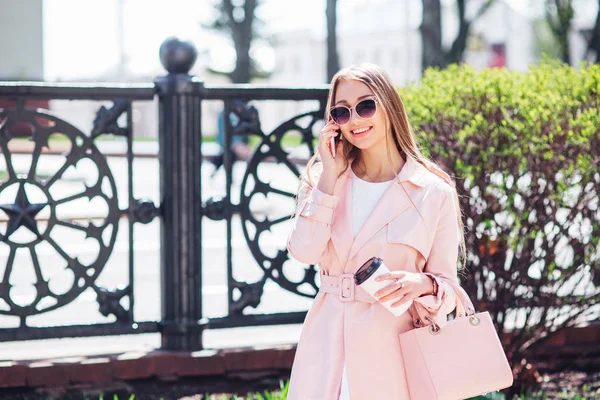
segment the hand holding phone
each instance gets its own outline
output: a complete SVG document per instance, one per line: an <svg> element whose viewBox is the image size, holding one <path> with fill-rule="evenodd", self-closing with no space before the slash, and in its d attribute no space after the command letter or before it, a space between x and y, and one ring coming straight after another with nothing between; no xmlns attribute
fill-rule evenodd
<svg viewBox="0 0 600 400"><path fill-rule="evenodd" d="M330 141L330 147L332 155L335 159L336 155L336 146L335 137L333 136L331 136Z"/></svg>
<svg viewBox="0 0 600 400"><path fill-rule="evenodd" d="M331 136L329 144L333 158L337 157L336 156L336 153L337 145L339 141L341 138L341 132L338 128L336 131L337 132L337 136Z"/></svg>
<svg viewBox="0 0 600 400"><path fill-rule="evenodd" d="M341 137L341 131L337 125L330 120L321 131L321 140L319 144L321 153L328 152L334 160L336 156L336 148L339 141Z"/></svg>

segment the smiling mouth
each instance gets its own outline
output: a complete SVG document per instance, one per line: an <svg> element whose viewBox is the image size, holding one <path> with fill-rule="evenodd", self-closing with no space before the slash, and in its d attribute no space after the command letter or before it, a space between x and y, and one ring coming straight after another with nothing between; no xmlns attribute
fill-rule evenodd
<svg viewBox="0 0 600 400"><path fill-rule="evenodd" d="M350 131L353 136L361 136L371 131L372 129L372 127L361 127Z"/></svg>

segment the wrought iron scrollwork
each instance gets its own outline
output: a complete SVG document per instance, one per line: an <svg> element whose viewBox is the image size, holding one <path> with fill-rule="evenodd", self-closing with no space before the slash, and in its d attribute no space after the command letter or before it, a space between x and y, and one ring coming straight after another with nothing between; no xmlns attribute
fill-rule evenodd
<svg viewBox="0 0 600 400"><path fill-rule="evenodd" d="M233 280L233 289L237 289L240 293L240 297L232 302L231 311L235 314L242 314L244 308L249 306L255 308L260 304L261 298L264 291L264 286L266 279L265 279L252 283L240 282Z"/></svg>
<svg viewBox="0 0 600 400"><path fill-rule="evenodd" d="M114 100L113 106L108 110L105 106L101 106L96 115L91 133L93 138L101 134L113 133L112 134L125 136L130 133L128 128L124 128L119 126L117 121L121 114L126 111L129 106L129 102L123 99Z"/></svg>
<svg viewBox="0 0 600 400"><path fill-rule="evenodd" d="M227 202L224 198L218 196L216 197L212 197L202 204L203 215L204 215L213 220L223 220L229 217L232 213L232 205Z"/></svg>
<svg viewBox="0 0 600 400"><path fill-rule="evenodd" d="M239 100L234 100L231 104L231 112L233 115L235 120L232 124L232 135L247 136L251 134L259 134L261 131L260 121L258 111L254 106L250 105L243 101Z"/></svg>
<svg viewBox="0 0 600 400"><path fill-rule="evenodd" d="M107 317L110 315L114 315L119 322L128 322L130 318L128 312L121 303L121 301L125 296L129 296L131 291L130 287L119 289L110 290L104 288L94 287L97 294L97 300L99 307L99 311L103 316Z"/></svg>
<svg viewBox="0 0 600 400"><path fill-rule="evenodd" d="M4 198L0 214L5 214L6 228L0 235L0 246L8 247L8 258L0 280L0 314L18 316L24 325L26 317L57 309L71 302L88 288L93 286L112 252L118 231L120 214L115 180L105 158L96 147L92 137L84 135L79 129L45 110L32 110L23 108L23 102L19 102L16 109L0 109L0 147L6 172L0 171L0 198ZM52 232L59 228L68 232L83 232L86 239L97 247L96 258L89 257L84 264L72 249L61 247ZM83 182L80 191L62 197L53 188L59 181L63 181L66 172L75 168L82 161L94 167L96 179ZM66 138L70 147L51 175L42 176L38 170L44 149L49 147L49 138L55 134ZM105 203L106 214L96 218L76 219L63 217L56 210L82 200L96 200ZM72 276L72 283L59 291L53 289L53 276L49 274L47 260L39 255L38 250L41 243L65 262L64 270ZM28 301L16 300L12 275L21 273L23 264L19 257L28 257L31 261L33 277L28 278L35 293ZM21 139L28 138L33 144L32 155L22 156L14 155L9 145L16 138ZM120 310L109 307L110 312L122 317ZM44 223L40 223L39 214L45 212ZM31 192L35 193L37 201L32 201ZM123 104L115 105L122 113Z"/></svg>
<svg viewBox="0 0 600 400"><path fill-rule="evenodd" d="M274 161L291 171L296 177L300 176L300 171L290 155L282 146L282 139L291 132L300 133L304 146L308 147L306 154L314 155L313 134L313 127L321 119L324 111L320 110L299 115L283 123L268 135L264 135L262 141L250 160L242 182L241 188L239 210L242 222L243 233L253 256L265 275L265 278L254 285L263 285L267 278L271 279L284 289L305 297L314 297L318 290L316 279L317 270L311 265L306 266L302 278L294 281L285 275L284 264L289 259L285 245L273 256L268 256L261 248L260 242L261 235L269 231L275 226L290 220L291 214L273 219L265 218L260 220L250 206L254 197L258 195L266 197L271 194L294 200L297 193L272 186L271 182L262 180L258 172L259 165L264 162ZM235 307L257 304L255 300L260 301L260 296L249 296L245 303L238 302ZM252 293L259 293L257 288Z"/></svg>
<svg viewBox="0 0 600 400"><path fill-rule="evenodd" d="M145 224L149 223L160 214L160 209L156 207L152 201L145 199L136 200L133 209L133 216L136 222L139 222Z"/></svg>
<svg viewBox="0 0 600 400"><path fill-rule="evenodd" d="M40 234L34 217L43 209L50 204L49 202L39 203L31 203L28 198L25 189L25 184L21 180L15 200L12 204L0 204L0 209L4 211L9 217L7 229L4 235L0 235L0 240L6 242L14 232L22 226L26 228L40 238Z"/></svg>

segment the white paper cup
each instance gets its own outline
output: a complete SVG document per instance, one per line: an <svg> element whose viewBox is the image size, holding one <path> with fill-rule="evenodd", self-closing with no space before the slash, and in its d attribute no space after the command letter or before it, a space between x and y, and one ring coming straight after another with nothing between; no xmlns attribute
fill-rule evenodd
<svg viewBox="0 0 600 400"><path fill-rule="evenodd" d="M373 257L363 264L355 274L355 281L357 286L359 286L377 300L375 293L381 289L395 282L388 280L386 280L379 282L375 280L377 277L390 272L381 259L376 257ZM391 307L392 304L400 299L397 299L379 303L396 316L402 315L412 304L412 300L403 305L396 307Z"/></svg>

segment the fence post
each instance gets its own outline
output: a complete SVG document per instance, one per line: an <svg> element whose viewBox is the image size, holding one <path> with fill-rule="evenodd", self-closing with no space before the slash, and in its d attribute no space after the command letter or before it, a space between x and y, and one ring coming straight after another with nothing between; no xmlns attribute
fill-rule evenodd
<svg viewBox="0 0 600 400"><path fill-rule="evenodd" d="M160 46L160 59L168 74L155 80L159 101L159 142L160 188L162 220L161 233L161 291L162 297L161 322L162 348L168 350L200 350L202 346L202 330L205 325L202 321L201 252L201 136L201 99L203 83L193 79L189 72L197 58L197 51L191 43L168 37Z"/></svg>

